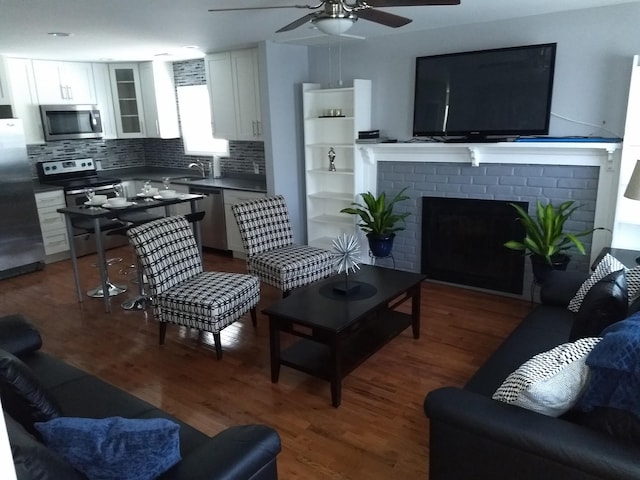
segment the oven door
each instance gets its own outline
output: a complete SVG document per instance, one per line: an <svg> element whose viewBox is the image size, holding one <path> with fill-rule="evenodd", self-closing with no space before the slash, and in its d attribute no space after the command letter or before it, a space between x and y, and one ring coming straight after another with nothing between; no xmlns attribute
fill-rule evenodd
<svg viewBox="0 0 640 480"><path fill-rule="evenodd" d="M73 227L73 240L77 257L95 253L96 249L95 235L89 232L84 228ZM83 206L87 199L83 189L65 190L65 198L67 206ZM119 235L109 235L108 232L102 232L102 242L105 250L127 244L127 240L125 236ZM96 194L105 195L109 198L116 197L113 185L107 185L103 186L96 186L92 187ZM112 220L106 219L101 219L101 223L112 223ZM73 217L70 222L74 225Z"/></svg>

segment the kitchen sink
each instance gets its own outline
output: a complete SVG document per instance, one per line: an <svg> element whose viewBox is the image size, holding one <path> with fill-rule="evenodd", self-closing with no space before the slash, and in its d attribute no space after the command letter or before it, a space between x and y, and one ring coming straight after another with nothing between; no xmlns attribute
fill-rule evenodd
<svg viewBox="0 0 640 480"><path fill-rule="evenodd" d="M179 177L171 177L171 180L175 182L187 182L204 179L206 177L198 176L183 176Z"/></svg>

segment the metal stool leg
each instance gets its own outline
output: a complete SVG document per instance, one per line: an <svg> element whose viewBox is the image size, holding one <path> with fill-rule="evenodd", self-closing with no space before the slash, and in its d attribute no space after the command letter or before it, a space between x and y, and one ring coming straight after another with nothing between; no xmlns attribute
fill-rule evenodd
<svg viewBox="0 0 640 480"><path fill-rule="evenodd" d="M127 300L122 303L121 307L126 310L144 310L151 306L151 298L145 294L144 285L144 275L138 258L136 257L137 280L139 287L139 295L133 298Z"/></svg>
<svg viewBox="0 0 640 480"><path fill-rule="evenodd" d="M118 295L123 293L127 291L126 285L118 284L113 283L107 279L108 295L110 297ZM98 287L91 289L86 292L87 296L94 298L104 298L104 294L102 286L98 286ZM116 264L122 262L122 258L117 257L115 258L108 259L106 263L108 267Z"/></svg>

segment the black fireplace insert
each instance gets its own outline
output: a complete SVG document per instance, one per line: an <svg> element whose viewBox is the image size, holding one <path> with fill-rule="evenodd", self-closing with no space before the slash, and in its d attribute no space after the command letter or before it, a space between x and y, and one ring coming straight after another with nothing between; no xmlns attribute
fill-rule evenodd
<svg viewBox="0 0 640 480"><path fill-rule="evenodd" d="M515 210L509 203L515 203L527 211L528 202L432 197L422 197L422 224L421 273L427 274L431 279L521 295L523 291L524 263L525 257L522 252L514 251L503 246L507 240L523 240L525 235L524 229L518 220Z"/></svg>

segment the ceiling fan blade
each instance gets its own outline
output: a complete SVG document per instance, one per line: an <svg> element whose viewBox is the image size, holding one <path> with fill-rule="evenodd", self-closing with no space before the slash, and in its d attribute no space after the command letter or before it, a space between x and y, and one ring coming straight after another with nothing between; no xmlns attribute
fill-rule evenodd
<svg viewBox="0 0 640 480"><path fill-rule="evenodd" d="M209 12L237 11L257 10L272 9L299 8L297 9L314 9L319 7L313 7L309 5L279 5L277 6L268 6L246 7L219 8L208 9Z"/></svg>
<svg viewBox="0 0 640 480"><path fill-rule="evenodd" d="M372 9L365 9L357 12L357 16L360 18L394 28L401 27L413 21L411 19L386 12Z"/></svg>
<svg viewBox="0 0 640 480"><path fill-rule="evenodd" d="M304 24L309 22L318 15L317 11L316 13L310 13L287 25L283 27L276 31L276 33L279 33L293 30Z"/></svg>
<svg viewBox="0 0 640 480"><path fill-rule="evenodd" d="M460 4L460 0L366 0L366 3L372 7L376 8L385 7L417 6L442 5L456 5Z"/></svg>

